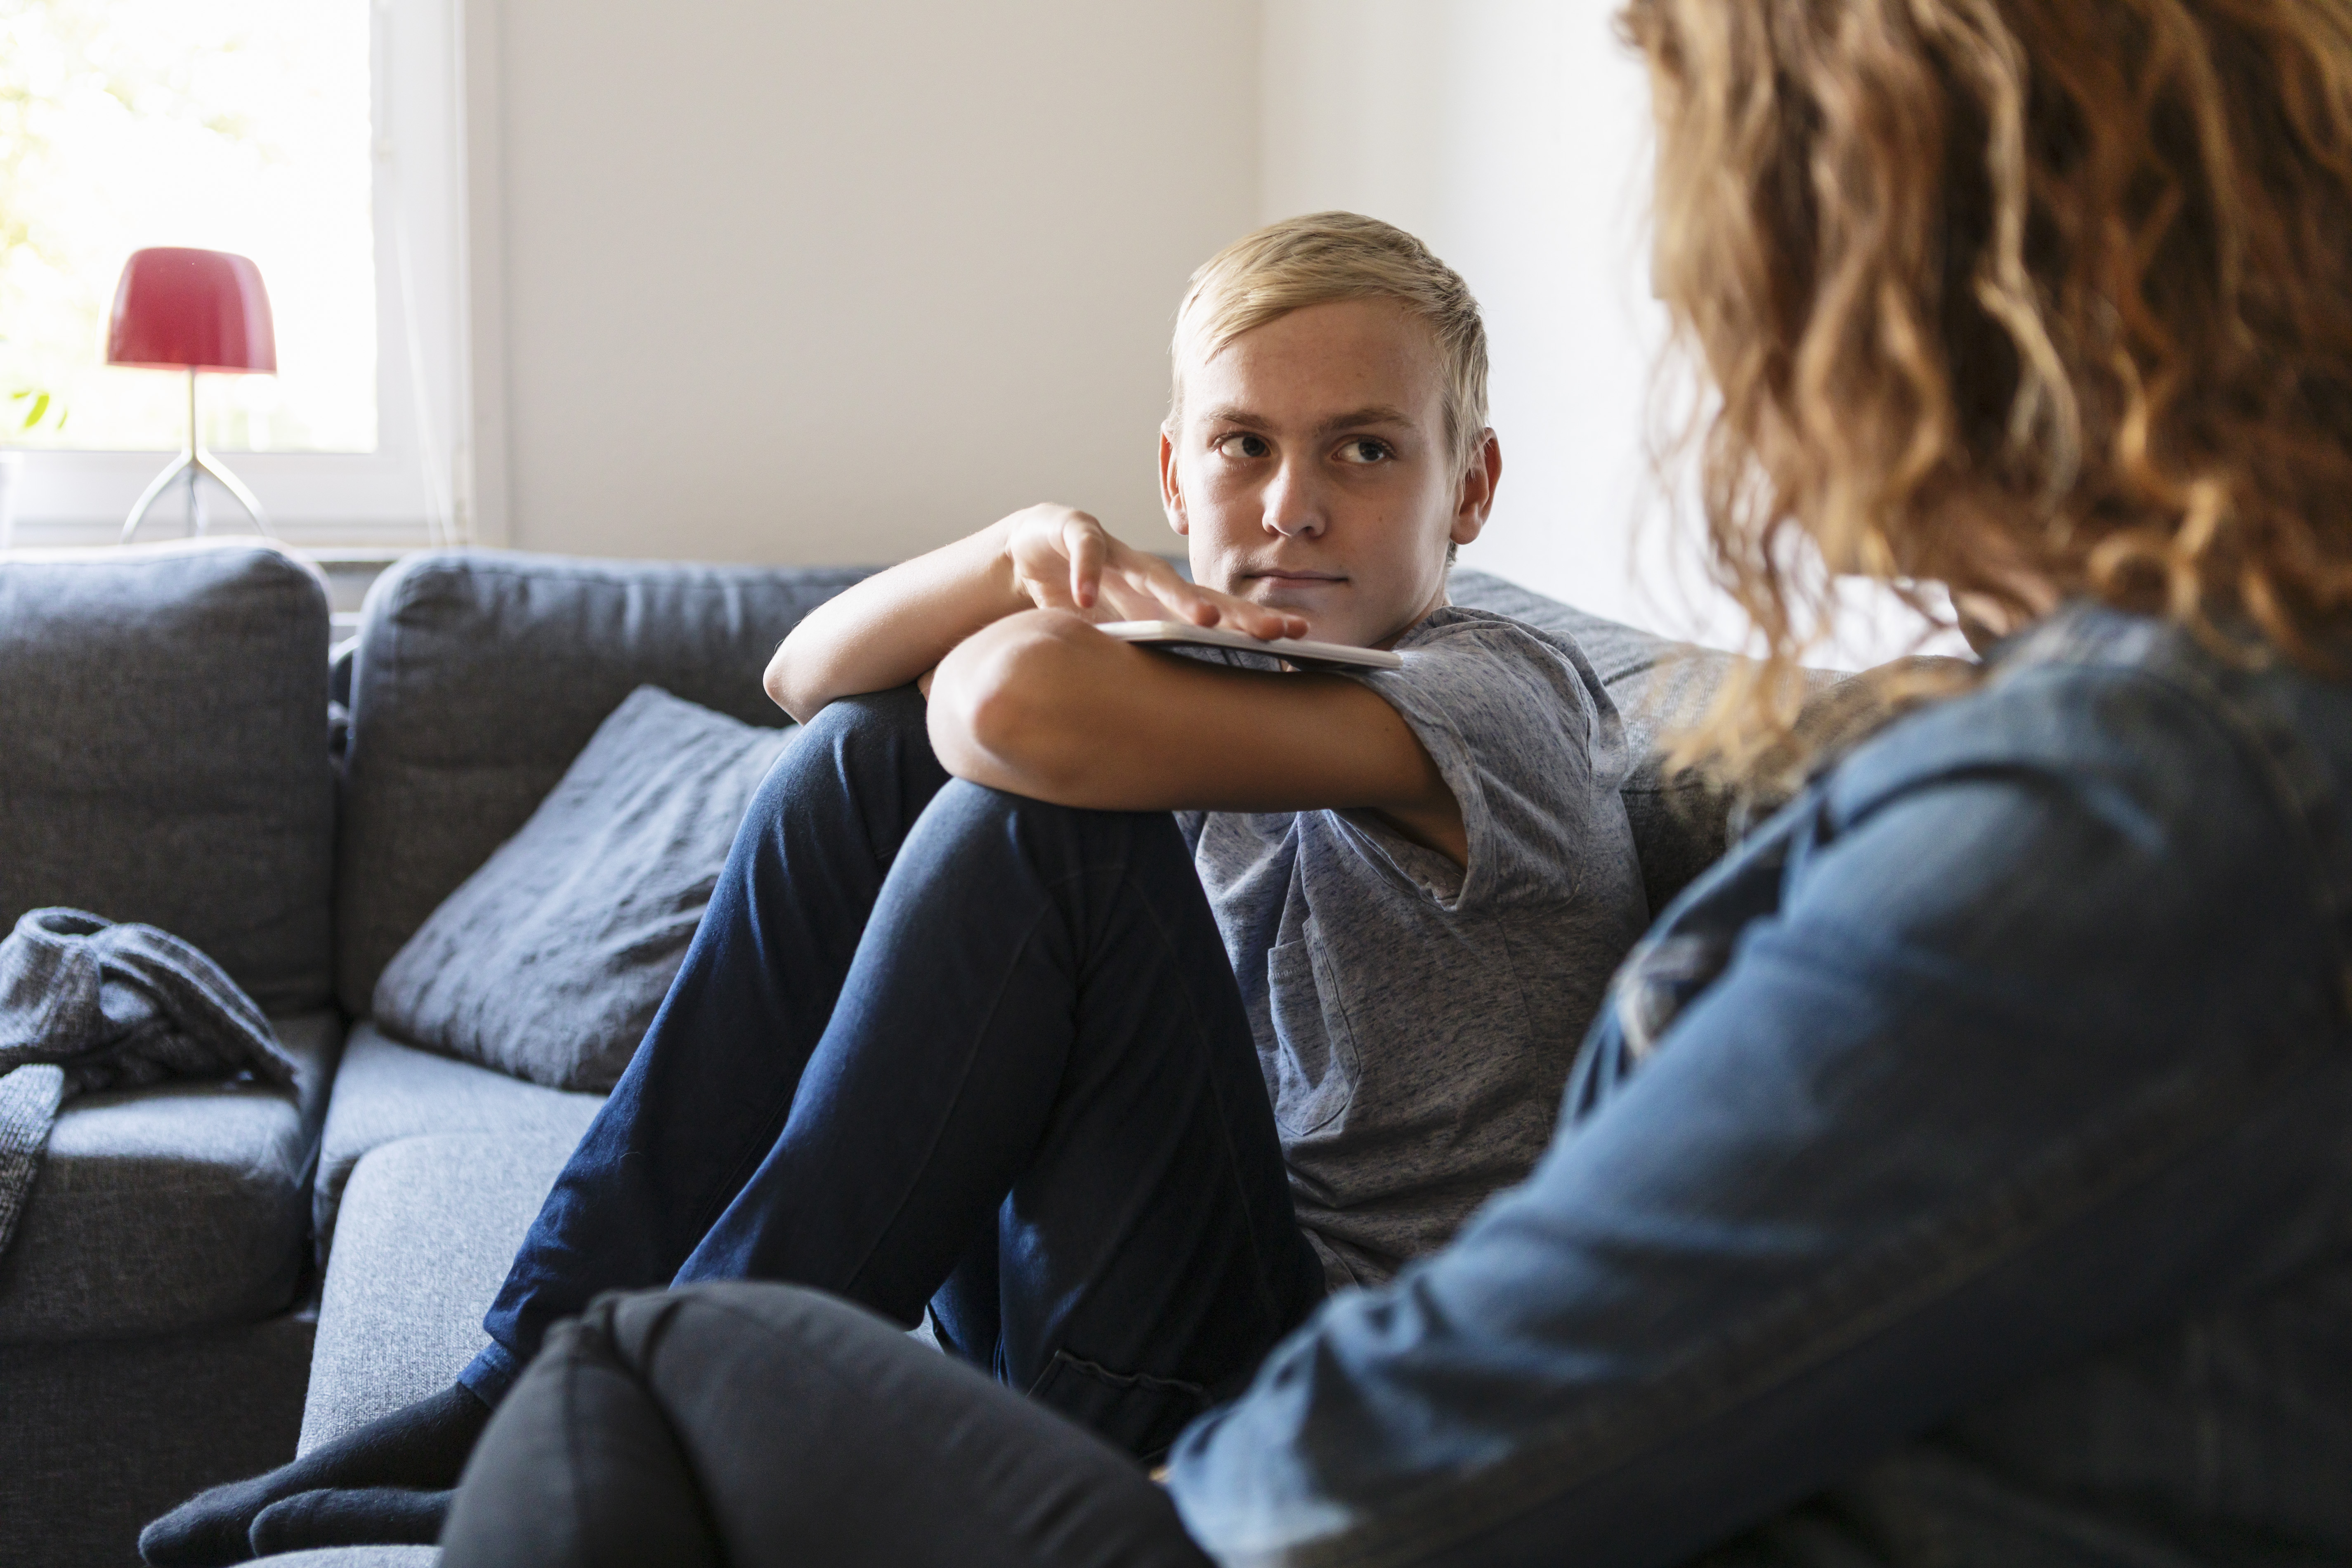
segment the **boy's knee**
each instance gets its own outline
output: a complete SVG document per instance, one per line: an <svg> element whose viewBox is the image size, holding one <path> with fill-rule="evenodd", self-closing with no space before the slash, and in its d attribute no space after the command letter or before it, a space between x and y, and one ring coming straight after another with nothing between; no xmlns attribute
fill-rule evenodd
<svg viewBox="0 0 2352 1568"><path fill-rule="evenodd" d="M850 777L876 765L896 767L908 743L929 751L924 700L912 685L888 690L836 699L810 720L786 751L786 760L814 747Z"/></svg>
<svg viewBox="0 0 2352 1568"><path fill-rule="evenodd" d="M1179 876L1186 887L1198 887L1190 851L1171 814L1161 811L1129 812L1057 805L959 778L943 787L926 817L935 850L949 855L993 855L1008 847L1039 870L1060 872L1116 865L1137 876ZM943 840L956 843L959 849L945 849Z"/></svg>
<svg viewBox="0 0 2352 1568"><path fill-rule="evenodd" d="M922 699L912 687L835 700L811 719L783 747L753 799L746 820L766 822L796 805L822 799L843 789L857 793L872 784L898 777L906 765L910 747L919 747L922 757L929 756Z"/></svg>

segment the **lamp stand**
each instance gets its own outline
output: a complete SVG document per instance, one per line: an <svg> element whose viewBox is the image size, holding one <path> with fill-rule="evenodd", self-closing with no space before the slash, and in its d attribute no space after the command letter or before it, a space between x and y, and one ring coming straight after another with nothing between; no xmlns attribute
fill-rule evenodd
<svg viewBox="0 0 2352 1568"><path fill-rule="evenodd" d="M175 479L184 476L190 533L203 536L209 524L203 509L198 487L201 476L212 477L247 511L259 533L270 536L261 507L249 489L202 447L198 437L196 370L187 371L187 437L181 452L148 485L129 512L120 542L131 543L146 513Z"/></svg>

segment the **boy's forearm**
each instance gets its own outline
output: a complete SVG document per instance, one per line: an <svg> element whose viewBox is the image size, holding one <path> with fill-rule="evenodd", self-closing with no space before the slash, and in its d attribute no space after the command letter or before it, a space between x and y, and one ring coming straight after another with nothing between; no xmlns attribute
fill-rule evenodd
<svg viewBox="0 0 2352 1568"><path fill-rule="evenodd" d="M1031 605L1017 586L1006 552L1007 526L1003 521L868 578L812 611L786 637L768 665L763 684L772 700L803 722L839 697L900 687L933 668L950 648L984 626Z"/></svg>
<svg viewBox="0 0 2352 1568"><path fill-rule="evenodd" d="M1255 812L1358 807L1378 812L1410 837L1465 865L1467 844L1460 806L1433 759L1394 708L1367 687L1334 675L1271 675L1173 658L1107 638L1065 612L1041 612L1008 620L965 642L941 667L928 720L934 750L950 773L991 786L1068 806L1122 811L1201 809Z"/></svg>

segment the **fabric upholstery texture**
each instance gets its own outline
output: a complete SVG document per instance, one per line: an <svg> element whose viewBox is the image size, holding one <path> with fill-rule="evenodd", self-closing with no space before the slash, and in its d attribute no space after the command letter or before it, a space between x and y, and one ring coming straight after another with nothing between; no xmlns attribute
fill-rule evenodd
<svg viewBox="0 0 2352 1568"><path fill-rule="evenodd" d="M432 1568L439 1560L439 1548L427 1546L368 1546L314 1550L277 1554L254 1561L268 1568Z"/></svg>
<svg viewBox="0 0 2352 1568"><path fill-rule="evenodd" d="M352 1016L366 1016L382 969L446 898L525 823L612 710L645 683L747 722L781 726L785 719L760 689L759 675L774 647L808 610L866 574L855 570L803 570L573 560L477 551L415 555L383 575L370 592L352 682L352 724L336 869L337 994Z"/></svg>
<svg viewBox="0 0 2352 1568"><path fill-rule="evenodd" d="M272 1020L282 1046L296 1063L295 1086L195 1081L94 1092L68 1101L58 1118L16 1238L0 1263L0 1345L153 1334L263 1319L290 1307L306 1265L306 1217L320 1128L341 1038L340 1017L321 1011Z"/></svg>
<svg viewBox="0 0 2352 1568"><path fill-rule="evenodd" d="M328 595L317 574L271 545L250 541L201 541L103 550L27 552L0 560L0 928L34 908L60 904L161 927L208 954L268 1013L289 1013L323 1005L330 993L329 910L334 795L327 748Z"/></svg>
<svg viewBox="0 0 2352 1568"><path fill-rule="evenodd" d="M374 991L374 1022L389 1035L553 1088L604 1091L619 1079L667 993L709 900L748 803L792 732L741 722L647 686L638 688L614 710L526 824L436 909L385 969Z"/></svg>
<svg viewBox="0 0 2352 1568"><path fill-rule="evenodd" d="M12 1568L138 1568L137 1534L146 1521L201 1489L273 1468L293 1457L316 1325L308 1315L286 1314L259 1321L167 1337L89 1340L82 1343L0 1344L0 1560Z"/></svg>
<svg viewBox="0 0 2352 1568"><path fill-rule="evenodd" d="M436 1134L475 1133L560 1142L568 1150L577 1141L604 1101L603 1095L551 1090L488 1068L421 1050L392 1040L369 1022L355 1026L347 1043L326 1119L313 1205L313 1226L321 1263L326 1262L347 1181L357 1163L373 1150L398 1141Z"/></svg>
<svg viewBox="0 0 2352 1568"><path fill-rule="evenodd" d="M507 1132L412 1138L379 1147L360 1162L345 1190L334 1252L327 1275L300 1441L302 1452L449 1384L486 1342L480 1322L512 1262L517 1248L577 1140Z"/></svg>

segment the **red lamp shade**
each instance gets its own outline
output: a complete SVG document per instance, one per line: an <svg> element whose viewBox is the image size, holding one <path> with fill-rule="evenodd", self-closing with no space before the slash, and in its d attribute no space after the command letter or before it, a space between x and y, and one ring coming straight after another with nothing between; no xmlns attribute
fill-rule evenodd
<svg viewBox="0 0 2352 1568"><path fill-rule="evenodd" d="M272 315L259 270L250 259L236 254L184 247L152 247L135 251L125 263L113 305L107 357L110 364L222 372L276 372Z"/></svg>

